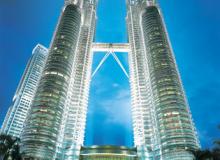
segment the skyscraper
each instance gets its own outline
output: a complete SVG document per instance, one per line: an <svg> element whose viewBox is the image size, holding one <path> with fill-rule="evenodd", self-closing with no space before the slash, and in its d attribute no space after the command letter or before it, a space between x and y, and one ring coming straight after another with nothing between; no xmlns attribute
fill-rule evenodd
<svg viewBox="0 0 220 160"><path fill-rule="evenodd" d="M127 18L128 38L129 44L111 44L93 43L96 19L96 0L66 0L51 44L47 61L28 115L21 138L21 151L24 159L44 159L75 160L80 158L80 150L83 145L90 83L92 66L92 46L97 51L105 51L109 52L100 63L103 63L110 53L119 61L117 57L113 52L116 50L125 51L129 51L130 84L131 88L132 110L135 148L137 148L137 154L139 159L144 160L192 160L193 156L190 150L196 150L199 146L195 129L182 85L173 53L160 10L158 6L154 0L127 0ZM8 115L5 119L10 119ZM103 146L97 149L103 149ZM12 112L11 108L8 112ZM82 156L86 156L84 152Z"/></svg>
<svg viewBox="0 0 220 160"><path fill-rule="evenodd" d="M12 105L9 108L6 116L1 129L1 132L7 134L11 135L15 137L20 137L21 131L22 133L24 123L29 109L39 82L46 60L48 51L45 47L39 44L33 49L32 55L27 65L23 75L16 92L14 96Z"/></svg>
<svg viewBox="0 0 220 160"><path fill-rule="evenodd" d="M21 140L22 143L21 150L25 157L29 158L48 159L78 159L80 152L80 148L83 143L86 117L90 79L92 63L92 54L91 49L95 27L96 13L96 1L85 0L83 1L66 1L65 5L62 11L60 18L50 49L48 59L33 102Z"/></svg>
<svg viewBox="0 0 220 160"><path fill-rule="evenodd" d="M137 147L141 159L185 160L192 160L193 157L189 150L196 150L199 146L194 126L189 108L185 96L179 74L173 53L163 20L162 15L157 4L153 1L141 0L143 1L129 0L127 3L127 8L128 12L127 17L129 40L131 48L131 52L129 55L130 75L132 102L133 125L134 131L134 140Z"/></svg>
<svg viewBox="0 0 220 160"><path fill-rule="evenodd" d="M94 36L95 29L96 15L96 1L86 0L81 4L82 23L80 29L80 34L78 40L78 44L77 46L75 60L73 64L73 68L71 76L67 99L65 108L65 112L63 117L62 130L60 134L60 137L62 145L62 159L78 159L80 153L80 149L83 144L85 131L86 120L88 101L89 91L91 78L92 64L93 54L91 49ZM58 159L61 159L59 156Z"/></svg>

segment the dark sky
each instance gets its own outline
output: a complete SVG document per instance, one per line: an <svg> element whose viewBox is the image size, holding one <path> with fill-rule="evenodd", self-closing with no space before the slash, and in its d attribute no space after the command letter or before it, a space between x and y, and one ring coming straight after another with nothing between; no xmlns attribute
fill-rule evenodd
<svg viewBox="0 0 220 160"><path fill-rule="evenodd" d="M220 65L219 61L220 57L220 0L191 0L187 1L177 0L160 0L160 5L163 12L168 31L181 75L186 93L202 146L206 148L211 146L213 140L220 137L220 131L216 128L220 122L220 105L219 101L220 95ZM7 110L11 103L12 98L33 48L38 42L48 47L63 4L63 0L6 0L0 2L0 105L0 125L2 122ZM99 144L132 145L132 129L131 124L130 101L129 84L127 79L111 56L92 80L86 131L86 145ZM127 42L127 37L125 19L126 13L125 0L99 0L96 41L101 42ZM117 54L127 69L128 69L127 58L127 54ZM104 54L98 52L94 57L94 69Z"/></svg>

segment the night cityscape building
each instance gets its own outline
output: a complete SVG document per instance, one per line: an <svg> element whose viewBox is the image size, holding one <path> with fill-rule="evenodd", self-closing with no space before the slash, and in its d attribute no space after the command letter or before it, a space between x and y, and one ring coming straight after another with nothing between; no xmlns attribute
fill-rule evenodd
<svg viewBox="0 0 220 160"><path fill-rule="evenodd" d="M91 50L95 28L96 14L96 1L86 0L84 1L66 1L59 20L50 49L47 62L34 99L21 139L21 151L25 158L52 159L79 159L80 148L83 144L86 116L87 110L90 79L92 64L92 54Z"/></svg>
<svg viewBox="0 0 220 160"><path fill-rule="evenodd" d="M21 152L24 159L54 159L63 160L90 159L101 159L105 158L114 159L133 159L148 160L192 160L193 156L191 152L197 150L200 146L197 135L182 84L175 59L165 25L162 14L158 5L154 0L127 0L127 15L128 43L122 44L111 44L94 42L94 38L96 22L96 0L66 0L50 47L48 58L27 117L24 129L21 136ZM134 137L134 149L115 147L101 146L83 147L90 85L91 79L109 56L112 55L130 81L132 106L132 113ZM114 52L128 52L129 66L129 75ZM92 74L92 61L94 52L107 52L98 66ZM11 107L5 121L10 121L10 114L14 112Z"/></svg>
<svg viewBox="0 0 220 160"><path fill-rule="evenodd" d="M143 159L184 160L193 160L193 155L188 151L198 149L199 145L195 129L182 85L173 53L163 19L162 15L158 6L154 1L143 0L141 1L129 0L127 3L127 21L129 40L131 48L131 51L129 55L130 77L132 104L134 138L135 146L137 147L139 156Z"/></svg>
<svg viewBox="0 0 220 160"><path fill-rule="evenodd" d="M48 52L47 48L39 44L33 49L32 55L27 65L19 84L13 99L12 105L9 108L1 129L1 133L9 134L10 135L14 137L20 137L28 111L29 110L36 90L47 58Z"/></svg>

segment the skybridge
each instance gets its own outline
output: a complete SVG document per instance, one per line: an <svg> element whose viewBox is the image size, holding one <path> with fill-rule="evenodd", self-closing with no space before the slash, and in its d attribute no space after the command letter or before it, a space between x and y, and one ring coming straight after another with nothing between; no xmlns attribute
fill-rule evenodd
<svg viewBox="0 0 220 160"><path fill-rule="evenodd" d="M115 60L126 76L128 79L129 77L129 75L125 68L116 54L116 53L120 52L121 53L126 53L130 52L130 47L129 43L93 43L92 46L92 51L95 52L106 52L105 56L102 59L99 64L94 71L92 75L93 78L97 72L103 64L108 58L111 54Z"/></svg>
<svg viewBox="0 0 220 160"><path fill-rule="evenodd" d="M95 52L130 52L130 47L129 43L93 43L92 47L92 51Z"/></svg>

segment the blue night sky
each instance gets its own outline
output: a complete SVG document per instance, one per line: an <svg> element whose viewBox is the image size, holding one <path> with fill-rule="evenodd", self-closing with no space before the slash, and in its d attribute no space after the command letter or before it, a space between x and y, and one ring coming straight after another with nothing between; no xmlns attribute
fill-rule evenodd
<svg viewBox="0 0 220 160"><path fill-rule="evenodd" d="M177 0L160 0L160 5L163 12L173 48L175 53L180 72L197 129L202 146L207 148L212 146L212 141L220 137L220 131L216 128L220 122L220 105L219 101L220 95L220 65L219 61L220 57L220 0L191 0L187 1ZM12 1L9 0L5 1L0 1L0 100L0 124L1 124L8 108L10 106L12 98L34 46L38 43L40 43L48 47L63 4L63 0L19 0ZM130 97L128 80L112 57L110 57L92 80L87 123L85 144L90 145L95 144L99 145L106 144L131 146L133 142L130 107ZM126 12L125 0L99 0L96 39L97 42L127 42L127 37L125 20ZM98 52L94 57L93 69L97 66L104 54ZM127 55L123 53L117 54L128 71Z"/></svg>

